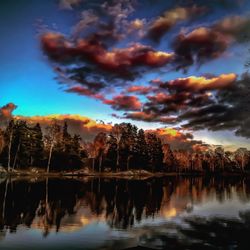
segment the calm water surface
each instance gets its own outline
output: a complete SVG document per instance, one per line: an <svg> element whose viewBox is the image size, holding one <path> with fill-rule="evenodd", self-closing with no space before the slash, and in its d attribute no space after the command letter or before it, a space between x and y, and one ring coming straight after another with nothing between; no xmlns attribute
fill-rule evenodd
<svg viewBox="0 0 250 250"><path fill-rule="evenodd" d="M33 179L0 179L0 249L111 249L124 249L137 246L145 246L155 249L250 249L250 179L238 177L216 178L188 177L176 177L172 177L143 180L95 179L43 179L39 180Z"/></svg>

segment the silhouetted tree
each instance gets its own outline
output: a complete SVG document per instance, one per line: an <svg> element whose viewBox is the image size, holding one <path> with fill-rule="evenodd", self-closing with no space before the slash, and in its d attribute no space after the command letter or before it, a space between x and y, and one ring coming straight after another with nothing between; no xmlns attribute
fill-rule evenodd
<svg viewBox="0 0 250 250"><path fill-rule="evenodd" d="M138 132L136 144L136 151L134 157L134 164L136 164L136 168L143 169L148 165L148 149L146 141L145 134L143 129L140 129Z"/></svg>
<svg viewBox="0 0 250 250"><path fill-rule="evenodd" d="M149 163L149 168L152 172L156 171L160 171L162 170L163 162L163 157L162 144L160 139L153 133L148 133L146 137L148 149Z"/></svg>
<svg viewBox="0 0 250 250"><path fill-rule="evenodd" d="M116 159L117 155L117 141L115 137L111 134L110 134L107 139L107 152L105 162L106 166L110 167L112 171L116 171L117 163Z"/></svg>

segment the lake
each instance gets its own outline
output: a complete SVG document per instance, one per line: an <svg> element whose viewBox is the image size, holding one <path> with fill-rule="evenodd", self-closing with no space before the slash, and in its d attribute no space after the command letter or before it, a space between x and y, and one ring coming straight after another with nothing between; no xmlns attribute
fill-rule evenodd
<svg viewBox="0 0 250 250"><path fill-rule="evenodd" d="M86 249L124 249L137 246L143 246L155 249L248 249L250 230L250 178L233 176L223 177L192 177L170 176L162 178L154 178L143 180L134 180L103 178L59 179L0 179L0 249Z"/></svg>

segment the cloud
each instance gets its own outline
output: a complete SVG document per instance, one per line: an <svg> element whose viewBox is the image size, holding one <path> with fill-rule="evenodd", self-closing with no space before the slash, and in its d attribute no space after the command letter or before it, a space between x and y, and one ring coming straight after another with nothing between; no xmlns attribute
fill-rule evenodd
<svg viewBox="0 0 250 250"><path fill-rule="evenodd" d="M140 112L136 112L124 113L124 116L118 118L123 118L140 121L149 122L158 122L166 124L166 123L170 124L172 123L176 123L177 119L176 117L169 117L171 116L163 117L164 116L159 117L156 115L152 113L148 113L141 111Z"/></svg>
<svg viewBox="0 0 250 250"><path fill-rule="evenodd" d="M190 65L197 64L199 65L204 63L209 60L217 58L223 55L226 50L233 44L236 42L246 42L249 38L250 33L248 28L250 24L250 17L230 16L223 19L207 27L198 27L194 29L190 32L182 32L178 34L173 43L173 48L175 52L176 56L176 68L186 70Z"/></svg>
<svg viewBox="0 0 250 250"><path fill-rule="evenodd" d="M233 73L229 73L231 74L222 74L217 77L215 77L207 78L202 76L200 77L192 76L185 78L180 78L167 82L168 88L173 89L185 90L194 91L215 90L220 89L224 89L229 87L233 84L237 77L237 75Z"/></svg>
<svg viewBox="0 0 250 250"><path fill-rule="evenodd" d="M73 35L73 37L78 37L84 31L85 31L92 26L97 24L99 20L99 18L97 14L92 10L90 9L91 10L86 10L82 11L80 15L80 19L77 23L72 29Z"/></svg>
<svg viewBox="0 0 250 250"><path fill-rule="evenodd" d="M47 31L41 35L41 46L44 53L52 64L58 76L57 80L67 86L64 90L69 93L73 93L97 99L115 110L123 110L127 112L118 118L181 125L188 128L201 129L220 130L225 128L235 130L236 134L249 136L247 111L243 111L249 106L246 99L239 96L248 93L247 85L239 81L234 73L229 74L193 76L171 80L166 82L156 79L143 86L134 84L137 80L151 73L164 74L171 68L187 70L191 65L200 65L210 60L222 57L232 44L245 42L250 22L249 16L228 16L211 23L194 24L191 29L187 27L181 30L174 40L172 46L173 51L168 52L149 40L159 41L170 29L182 22L189 21L217 5L208 2L204 8L201 1L192 1L184 6L172 7L154 20L136 14L136 7L140 6L138 1L126 0L86 3L83 11L79 12L79 19L72 29L72 34L66 35L52 31ZM69 1L71 7L78 3Z"/></svg>
<svg viewBox="0 0 250 250"><path fill-rule="evenodd" d="M170 65L174 58L174 54L166 52L138 42L135 37L142 38L147 22L145 18L136 18L132 15L135 11L136 2L131 0L119 0L117 1L109 1L101 3L92 3L86 2L84 10L79 13L80 18L76 24L72 27L72 33L67 36L61 33L53 31L46 31L40 34L40 39L42 51L52 64L57 75L57 80L61 83L68 84L67 92L76 93L80 94L77 88L81 85L86 90L81 91L81 94L95 98L96 94L105 95L114 87L126 87L130 85L132 81L140 77L146 72L153 72L160 68L165 68ZM77 4L76 2L64 1L71 6ZM91 90L88 93L87 89Z"/></svg>
<svg viewBox="0 0 250 250"><path fill-rule="evenodd" d="M103 69L107 71L116 70L118 71L117 75L122 77L122 69L129 68L135 66L140 66L159 67L165 65L170 62L171 59L173 59L173 54L161 51L156 51L150 47L137 43L133 44L129 47L125 48L115 48L110 51L106 50L105 46L100 42L90 40L86 39L78 39L77 41L73 42L66 38L62 34L49 32L42 35L41 38L42 47L46 55L51 59L58 62L65 63L77 62L77 60L88 61Z"/></svg>
<svg viewBox="0 0 250 250"><path fill-rule="evenodd" d="M166 11L163 15L158 17L154 20L151 23L149 27L148 33L148 37L157 42L159 42L159 41L163 35L167 32L179 22L188 20L198 16L206 11L206 8L202 7L192 6L194 7L177 7L177 8Z"/></svg>
<svg viewBox="0 0 250 250"><path fill-rule="evenodd" d="M245 42L247 38L248 39L249 39L250 31L249 32L250 20L250 16L241 16L236 15L232 16L226 17L220 21L216 23L212 26L213 29L224 34L226 34L233 37L236 41L241 42Z"/></svg>
<svg viewBox="0 0 250 250"><path fill-rule="evenodd" d="M155 90L157 88L155 88L151 86L144 86L135 85L128 87L126 90L126 92L133 93L142 94L140 95L145 95Z"/></svg>
<svg viewBox="0 0 250 250"><path fill-rule="evenodd" d="M170 114L174 114L178 115L180 112L189 108L202 106L207 105L211 102L212 94L208 93L194 93L186 91L180 91L175 93L171 93L167 90L162 90L158 93L152 96L147 96L148 100L144 105L143 107L143 111L146 112L151 112L155 114L155 116L160 116L164 115L165 116ZM162 92L165 91L167 92Z"/></svg>
<svg viewBox="0 0 250 250"><path fill-rule="evenodd" d="M248 95L247 83L248 79L247 75L244 76L243 82L236 79L238 77L233 73L223 74L217 76L202 76L200 77L192 76L185 78L178 78L167 82L163 82L159 79L153 83L157 87L154 91L154 95L146 94L147 100L142 106L140 112L130 112L124 114L123 118L148 122L157 122L165 124L182 124L183 127L196 130L205 129L215 130L234 129L238 127L237 134L247 136L248 116L248 106L247 99L239 97ZM240 114L247 109L243 116ZM239 124L244 123L243 129Z"/></svg>
<svg viewBox="0 0 250 250"><path fill-rule="evenodd" d="M200 65L209 60L214 59L220 57L224 53L231 43L232 41L231 37L226 36L212 29L204 27L200 27L195 29L189 33L185 34L181 33L178 35L173 43L173 45L176 56L177 69L186 69L187 67L196 63Z"/></svg>
<svg viewBox="0 0 250 250"><path fill-rule="evenodd" d="M13 111L18 107L13 103L9 103L1 107L0 108L0 126L6 125L8 121L12 119L13 115L13 113L12 115Z"/></svg>
<svg viewBox="0 0 250 250"><path fill-rule="evenodd" d="M178 128L166 127L168 128L161 128L154 130L148 130L145 132L150 133L155 133L160 139L161 137L162 142L165 143L169 144L172 150L179 149L192 151L196 148L201 147L207 145L202 142L203 141L198 140L194 140L192 134L188 132L186 133L182 130Z"/></svg>
<svg viewBox="0 0 250 250"><path fill-rule="evenodd" d="M112 98L114 99L111 100L104 100L103 103L107 104L112 106L113 109L118 110L140 110L142 105L138 98L135 96L119 95Z"/></svg>
<svg viewBox="0 0 250 250"><path fill-rule="evenodd" d="M228 88L219 91L215 94L215 98L214 102L209 105L204 107L202 106L188 111L179 116L179 118L188 121L182 126L187 128L191 128L194 130L206 129L214 131L221 130L231 130L235 131L235 134L243 137L250 138L250 120L249 116L250 112L250 101L249 103L250 90L249 86L250 82L250 77L248 73L246 73L241 76L241 78Z"/></svg>
<svg viewBox="0 0 250 250"><path fill-rule="evenodd" d="M69 10L73 10L73 7L78 5L84 0L60 0L59 3L59 7L60 9Z"/></svg>
<svg viewBox="0 0 250 250"><path fill-rule="evenodd" d="M55 69L59 76L61 81L68 83L82 85L96 92L107 89L111 86L124 85L124 81L132 81L141 74L145 69L153 69L168 65L173 60L174 56L173 54L161 51L157 51L148 46L136 43L126 48L114 48L111 50L107 50L101 42L84 39L79 39L73 42L65 38L62 34L49 32L42 35L41 38L41 42L44 53L49 57L51 61L55 63ZM98 85L96 85L96 79L98 79Z"/></svg>

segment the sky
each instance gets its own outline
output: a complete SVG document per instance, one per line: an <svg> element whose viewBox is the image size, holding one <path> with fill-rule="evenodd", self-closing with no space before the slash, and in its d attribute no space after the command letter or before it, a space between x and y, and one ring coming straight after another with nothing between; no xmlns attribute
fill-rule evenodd
<svg viewBox="0 0 250 250"><path fill-rule="evenodd" d="M18 117L29 117L34 120L38 116L46 117L59 116L63 119L69 115L71 120L90 120L95 124L129 122L147 130L176 131L185 134L192 134L191 140L200 140L206 143L225 146L229 149L240 147L250 148L249 88L250 76L246 65L249 59L250 15L250 2L245 0L213 0L209 1L193 0L166 1L160 0L119 0L115 1L85 0L1 0L0 5L0 63L1 67L0 82L0 107Z"/></svg>

